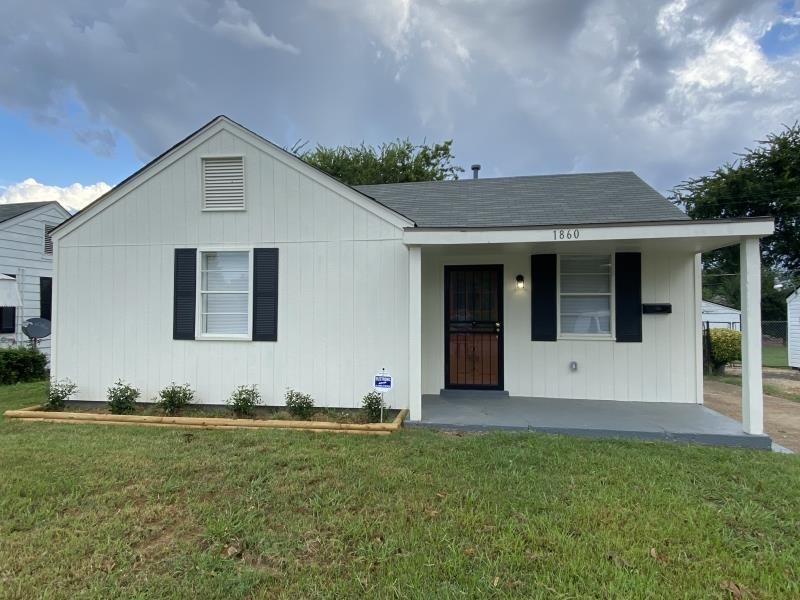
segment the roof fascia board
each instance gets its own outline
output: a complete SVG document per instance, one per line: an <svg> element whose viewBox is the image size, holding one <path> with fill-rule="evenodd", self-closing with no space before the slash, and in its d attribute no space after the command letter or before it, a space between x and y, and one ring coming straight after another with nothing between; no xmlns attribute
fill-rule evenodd
<svg viewBox="0 0 800 600"><path fill-rule="evenodd" d="M355 204L396 226L400 228L411 227L415 225L414 221L380 203L380 202L310 165L301 159L238 123L224 117L225 122L235 128L240 137L246 138L251 144L265 152L271 157L286 166L299 172L333 192L346 197Z"/></svg>
<svg viewBox="0 0 800 600"><path fill-rule="evenodd" d="M717 221L685 221L639 224L552 226L531 228L463 229L439 229L405 228L403 240L406 245L444 245L526 243L562 241L553 237L561 231L572 231L579 230L579 241L639 240L653 239L742 237L762 237L772 234L774 230L774 221L770 218L765 219L739 220L735 222Z"/></svg>
<svg viewBox="0 0 800 600"><path fill-rule="evenodd" d="M56 229L51 234L54 239L60 239L104 211L125 196L188 154L223 129L222 119L217 118L166 152L97 199Z"/></svg>

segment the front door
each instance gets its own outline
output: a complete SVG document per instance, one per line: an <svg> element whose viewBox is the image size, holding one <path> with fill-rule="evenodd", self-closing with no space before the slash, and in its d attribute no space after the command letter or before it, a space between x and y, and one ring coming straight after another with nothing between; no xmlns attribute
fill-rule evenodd
<svg viewBox="0 0 800 600"><path fill-rule="evenodd" d="M452 389L503 389L502 292L502 265L478 265L474 266L445 266L445 387Z"/></svg>

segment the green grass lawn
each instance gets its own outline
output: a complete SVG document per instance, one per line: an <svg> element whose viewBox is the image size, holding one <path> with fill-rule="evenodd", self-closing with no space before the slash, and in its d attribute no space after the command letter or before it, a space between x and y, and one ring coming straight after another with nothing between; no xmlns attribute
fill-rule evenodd
<svg viewBox="0 0 800 600"><path fill-rule="evenodd" d="M7 598L544 598L729 598L740 588L758 598L799 598L800 590L800 458L764 452L661 443L591 440L535 434L451 435L411 429L386 438L289 431L204 430L0 421L0 597ZM0 410L29 406L41 400L43 384L0 387Z"/></svg>
<svg viewBox="0 0 800 600"><path fill-rule="evenodd" d="M780 346L764 345L762 348L762 364L766 367L788 367L788 350L786 346Z"/></svg>

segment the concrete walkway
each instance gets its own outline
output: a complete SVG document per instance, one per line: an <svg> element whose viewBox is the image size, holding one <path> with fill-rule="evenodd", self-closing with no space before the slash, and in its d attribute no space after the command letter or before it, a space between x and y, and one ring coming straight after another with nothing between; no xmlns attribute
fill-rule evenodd
<svg viewBox="0 0 800 600"><path fill-rule="evenodd" d="M552 399L490 395L471 392L462 394L450 392L443 395L424 395L422 399L422 421L408 424L448 429L481 430L528 430L594 437L618 437L683 441L752 448L771 449L772 440L767 436L753 436L742 432L741 423L701 405L689 404Z"/></svg>

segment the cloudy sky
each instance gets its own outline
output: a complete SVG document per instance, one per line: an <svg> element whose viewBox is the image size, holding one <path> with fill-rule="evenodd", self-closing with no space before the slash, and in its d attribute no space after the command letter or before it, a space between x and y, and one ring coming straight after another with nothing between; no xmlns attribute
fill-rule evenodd
<svg viewBox="0 0 800 600"><path fill-rule="evenodd" d="M769 133L800 119L800 0L296 0L292 2L245 0L5 0L0 29L0 202L57 199L77 209L219 113L226 114L283 147L301 140L329 145L383 142L405 136L417 142L453 139L457 162L466 167L479 161L484 177L581 171L634 170L663 193L686 178L705 174Z"/></svg>

